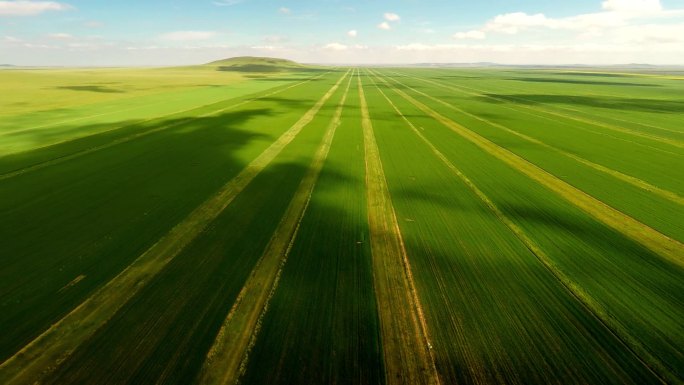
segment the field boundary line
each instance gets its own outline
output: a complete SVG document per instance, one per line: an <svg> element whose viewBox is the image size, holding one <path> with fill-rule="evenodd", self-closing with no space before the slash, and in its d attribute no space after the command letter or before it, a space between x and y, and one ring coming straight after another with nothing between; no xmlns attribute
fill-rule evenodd
<svg viewBox="0 0 684 385"><path fill-rule="evenodd" d="M532 106L518 103L517 107L540 112L591 125L630 135L647 139L673 146L679 148L684 148L684 142L674 139L664 137L622 127L600 122L590 119L579 117L569 115L537 106ZM401 74L402 76L422 81L428 83L440 86L446 89L454 89L477 96L488 98L499 102L506 103L510 102L505 99L490 95L480 90L471 87L452 85L448 85L432 80ZM512 97L512 99L516 99L528 102L532 102L526 99L517 97ZM463 89L476 92L471 94Z"/></svg>
<svg viewBox="0 0 684 385"><path fill-rule="evenodd" d="M16 384L33 384L47 378L63 361L67 359L80 344L91 336L105 323L147 283L196 238L249 184L313 119L327 100L331 97L348 73L348 71L306 113L273 143L251 162L236 176L220 188L218 192L205 201L121 272L85 300L60 320L0 365L0 382L7 385Z"/></svg>
<svg viewBox="0 0 684 385"><path fill-rule="evenodd" d="M489 120L463 110L447 102L418 90L395 79L389 78L394 82L447 107L453 110L475 119L489 125L512 134L527 141L551 150L567 157L596 170L604 173L622 181L671 201L680 205L684 205L684 197L665 189L661 188L635 177L593 162L576 155L550 145L540 140L514 130L504 125Z"/></svg>
<svg viewBox="0 0 684 385"><path fill-rule="evenodd" d="M422 111L483 150L547 188L609 227L619 232L660 256L664 259L680 267L684 267L684 245L678 241L665 235L612 207L564 181L534 164L446 117L433 110L404 92L385 82L393 91Z"/></svg>
<svg viewBox="0 0 684 385"><path fill-rule="evenodd" d="M530 238L524 230L517 225L505 214L499 208L482 190L456 166L426 137L416 127L398 108L381 89L377 88L396 112L444 165L466 185L489 209L526 247L540 262L575 300L612 335L640 361L650 371L664 383L663 377L673 377L662 362L650 353L643 345L620 326L619 322L609 315L582 287L578 285L563 272L540 246Z"/></svg>
<svg viewBox="0 0 684 385"><path fill-rule="evenodd" d="M198 382L202 384L232 384L237 382L245 369L251 348L255 343L261 326L261 322L267 311L270 300L277 290L281 274L298 233L302 221L308 208L313 192L328 155L334 136L339 125L353 76L350 75L346 88L305 175L302 179L295 193L265 249L245 283L224 321L208 353L200 373Z"/></svg>
<svg viewBox="0 0 684 385"><path fill-rule="evenodd" d="M385 374L387 384L440 384L440 379L431 347L427 324L414 281L409 260L391 199L360 76L357 77L358 82L365 155L367 205L373 273L373 283L379 315Z"/></svg>
<svg viewBox="0 0 684 385"><path fill-rule="evenodd" d="M322 74L301 82L273 91L264 94L257 97L252 97L224 108L194 117L189 117L183 118L175 122L160 127L129 135L98 146L91 147L74 153L48 160L42 162L0 175L0 181L8 179L70 160L137 139L155 133L177 127L190 122L194 119L207 117L248 104L257 100L281 93L293 88L314 80L326 74ZM121 126L94 134L51 144L46 146L33 148L30 151L46 148L97 135L113 132L127 127L150 122L174 115L192 111L216 104L222 103L233 98L231 98L219 102L211 103L201 106L160 116ZM11 155L21 154L22 152L8 154Z"/></svg>

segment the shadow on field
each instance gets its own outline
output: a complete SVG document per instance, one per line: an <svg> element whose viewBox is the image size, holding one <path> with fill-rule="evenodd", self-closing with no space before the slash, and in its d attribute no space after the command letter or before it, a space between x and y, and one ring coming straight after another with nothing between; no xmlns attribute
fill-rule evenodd
<svg viewBox="0 0 684 385"><path fill-rule="evenodd" d="M563 104L587 107L595 107L616 110L626 110L642 112L667 113L680 113L684 112L684 102L671 100L646 99L626 98L601 97L579 96L552 95L534 94L496 94L488 93L478 99L486 102L496 104L503 103L492 98L502 99L509 103L528 105Z"/></svg>
<svg viewBox="0 0 684 385"><path fill-rule="evenodd" d="M96 85L89 85L85 86L62 86L55 87L53 88L63 90L82 91L86 92L109 93L125 93L125 91L108 87Z"/></svg>
<svg viewBox="0 0 684 385"><path fill-rule="evenodd" d="M80 303L94 290L115 276L241 170L247 164L243 160L254 142L268 141L282 129L272 122L277 110L257 108L219 114L215 116L166 119L150 123L128 122L129 126L21 154L0 158L1 171L35 168L24 174L0 181L0 253L3 267L0 272L0 329L13 331L0 334L0 362L5 360ZM69 283L81 275L85 277L76 284ZM264 120L262 124L250 123L256 119ZM81 126L84 131L93 127ZM42 132L35 135L50 135Z"/></svg>
<svg viewBox="0 0 684 385"><path fill-rule="evenodd" d="M645 87L662 87L661 85L655 84L641 83L619 82L598 81L588 80L581 80L561 78L539 78L529 77L527 78L509 78L503 80L508 80L524 82L552 83L565 84L597 85L614 86L622 86Z"/></svg>
<svg viewBox="0 0 684 385"><path fill-rule="evenodd" d="M221 325L269 240L307 169L313 152L309 151L295 156L286 148L290 155L278 160L262 172L203 233L84 344L51 377L49 383L96 383L100 384L167 383L190 384L194 382ZM363 173L355 176L355 180L333 168L326 168L315 188L328 198L355 182L357 195L341 202L354 206L349 210L339 210L339 204L329 205L330 200L313 198L280 280L246 370L246 383L382 383L383 373L379 339L379 329L373 293L368 238L363 211L366 202L356 198L365 196ZM228 114L223 119L202 121L180 130L178 139L186 141L208 128L235 120ZM192 186L186 175L178 174L177 184ZM252 137L246 136L236 144L244 146ZM181 161L196 163L190 155ZM201 173L204 168L199 165L194 169ZM222 169L221 163L212 167Z"/></svg>
<svg viewBox="0 0 684 385"><path fill-rule="evenodd" d="M116 146L148 135L157 135L176 132L180 129L189 129L221 132L229 122L230 127L235 127L255 116L268 116L272 114L271 110L262 108L226 113L215 116L198 118L190 117L161 120L157 120L153 123L136 121L127 121L95 125L63 127L59 130L34 130L28 133L19 132L15 135L22 136L21 140L37 143L54 142L63 137L69 137L76 132L84 132L92 134L30 151L17 153L6 156L0 157L0 178L4 174L48 162L53 162L62 158L75 156L83 152L91 152L100 148ZM10 138L16 134L9 134Z"/></svg>

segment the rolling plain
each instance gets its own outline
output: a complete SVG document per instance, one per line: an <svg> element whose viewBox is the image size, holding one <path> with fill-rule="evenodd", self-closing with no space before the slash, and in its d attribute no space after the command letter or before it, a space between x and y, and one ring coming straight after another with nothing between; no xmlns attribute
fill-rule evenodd
<svg viewBox="0 0 684 385"><path fill-rule="evenodd" d="M635 72L595 68L486 68L312 67L275 59L240 58L191 67L128 69L0 69L0 322L0 384L312 384L316 383L403 384L681 384L684 379L684 73L649 71Z"/></svg>

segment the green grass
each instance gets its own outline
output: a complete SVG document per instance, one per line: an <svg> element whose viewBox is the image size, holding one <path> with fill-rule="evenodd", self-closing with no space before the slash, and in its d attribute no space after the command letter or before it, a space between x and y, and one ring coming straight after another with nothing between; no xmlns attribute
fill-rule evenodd
<svg viewBox="0 0 684 385"><path fill-rule="evenodd" d="M654 383L684 382L684 268L594 217L529 176L415 106L393 88L514 155L681 244L684 240L683 180L684 105L682 80L668 74L546 69L420 69L388 68L360 71L388 187L425 319L433 359L442 383ZM273 58L235 58L193 67L145 69L0 70L6 96L0 102L0 332L0 382L8 377L12 363L7 360L103 287L228 183L303 116L338 81L346 69L314 67ZM346 87L346 79L315 117L237 196L191 243L148 277L106 322L100 322L69 357L48 371L44 382L55 384L196 383L207 355L304 177ZM369 236L366 167L357 82L354 78L339 127L278 281L245 361L241 383L395 383L386 373L383 326L379 316ZM675 195L675 200L644 188L649 184ZM618 178L618 174L643 181L642 185Z"/></svg>

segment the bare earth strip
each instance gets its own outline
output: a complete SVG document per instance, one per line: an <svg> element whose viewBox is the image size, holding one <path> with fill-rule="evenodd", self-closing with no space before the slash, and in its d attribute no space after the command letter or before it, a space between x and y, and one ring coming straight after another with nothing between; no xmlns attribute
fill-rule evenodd
<svg viewBox="0 0 684 385"><path fill-rule="evenodd" d="M674 383L674 377L663 363L646 349L640 341L635 338L597 302L582 288L561 271L552 259L525 232L500 210L498 206L481 190L457 167L425 137L386 95L383 90L377 89L417 136L426 144L437 158L473 192L490 210L532 253L575 299L619 341L641 361L655 375L661 378L667 378Z"/></svg>
<svg viewBox="0 0 684 385"><path fill-rule="evenodd" d="M148 282L201 233L235 198L297 135L306 125L310 123L323 105L332 95L347 74L344 74L324 96L291 127L213 196L199 206L117 276L95 292L90 297L38 337L0 365L0 383L7 385L40 383L83 342L94 334L96 330L108 320Z"/></svg>
<svg viewBox="0 0 684 385"><path fill-rule="evenodd" d="M0 181L21 175L86 155L94 152L121 144L158 132L170 129L184 124L196 118L203 118L215 115L228 110L234 109L260 99L275 95L309 82L324 75L323 74L265 94L245 100L241 102L207 113L194 117L183 119L176 122L161 126L157 128L141 132L111 141L105 144L93 147L64 156L43 162L11 172L0 175ZM136 123L116 127L112 129L97 133L101 134L113 131L133 125L158 120L163 117L192 111L217 103L212 103L205 106L194 107L190 109L179 111L159 117L150 118ZM46 147L62 144L75 139L70 139L62 142L53 143ZM37 147L32 150L42 148Z"/></svg>
<svg viewBox="0 0 684 385"><path fill-rule="evenodd" d="M414 283L410 265L391 200L361 81L359 76L358 81L364 139L368 214L373 272L373 279L379 316L381 337L386 378L387 384L439 384L440 380L436 368L434 358L431 351L427 326Z"/></svg>
<svg viewBox="0 0 684 385"><path fill-rule="evenodd" d="M536 107L528 105L519 105L518 107L530 110L536 111L584 123L618 132L648 139L673 146L680 148L684 148L684 142L678 140L650 134L642 132L589 119L565 114L540 107ZM476 92L476 94L471 94L505 103L510 101L490 95L489 95L480 90L473 88L460 85L456 86L452 85L448 86L438 82L410 76L405 76L448 89L456 89L461 91L468 90ZM511 98L529 103L531 101L519 97Z"/></svg>
<svg viewBox="0 0 684 385"><path fill-rule="evenodd" d="M296 192L266 248L246 282L223 324L209 352L200 374L198 384L232 384L237 382L243 371L250 350L256 340L262 317L266 312L270 299L276 290L282 270L307 208L313 191L330 149L337 128L339 124L353 76L350 76L346 89L305 176L300 183Z"/></svg>
<svg viewBox="0 0 684 385"><path fill-rule="evenodd" d="M684 205L684 197L672 192L653 185L640 179L620 172L599 164L595 163L573 154L552 146L532 137L521 133L503 125L489 120L463 110L451 104L407 85L395 79L391 78L390 79L402 86L426 97L453 110L482 122L512 134L522 139L558 153L594 169L609 175L615 178L652 193L678 204Z"/></svg>
<svg viewBox="0 0 684 385"><path fill-rule="evenodd" d="M679 266L684 268L684 244L663 234L602 202L513 153L501 147L472 131L447 118L388 83L385 83L401 96L425 113L490 154L554 192L579 208L605 224L630 238L667 260Z"/></svg>

